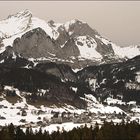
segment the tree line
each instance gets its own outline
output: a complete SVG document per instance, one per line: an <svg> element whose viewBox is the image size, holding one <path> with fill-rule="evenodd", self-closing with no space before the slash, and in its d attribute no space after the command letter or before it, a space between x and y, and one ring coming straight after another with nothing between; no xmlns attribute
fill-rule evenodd
<svg viewBox="0 0 140 140"><path fill-rule="evenodd" d="M9 125L1 128L0 133L0 140L140 140L140 124L134 121L129 123L124 123L124 122L117 124L112 123L114 122L104 122L104 124L103 125L99 127L100 126L96 123L94 127L93 126L89 127L88 128L86 124L84 127L74 128L70 131L67 132L64 130L60 132L59 129L57 131L53 132L50 134L46 131L42 131L42 128L41 128L37 131L33 132L32 128L26 128L26 131L22 131L24 130L19 126L16 127L12 124Z"/></svg>

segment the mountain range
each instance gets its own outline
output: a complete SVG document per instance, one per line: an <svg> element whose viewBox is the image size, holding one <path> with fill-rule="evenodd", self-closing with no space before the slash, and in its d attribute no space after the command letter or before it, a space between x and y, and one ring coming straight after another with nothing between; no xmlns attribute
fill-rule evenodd
<svg viewBox="0 0 140 140"><path fill-rule="evenodd" d="M47 22L38 18L33 16L29 9L16 14L8 16L8 18L0 21L0 100L0 109L2 113L0 115L0 121L2 125L10 123L14 117L18 118L13 122L17 125L36 125L37 127L43 123L46 116L50 123L54 123L54 118L57 119L57 124L60 120L55 115L57 113L62 115L64 112L68 114L79 114L76 122L83 123L90 119L90 122L101 121L105 118L109 120L119 121L123 119L130 120L139 119L140 115L140 64L140 45L123 47L119 46L103 37L94 29L93 29L86 23L76 19L63 23L56 23L52 20ZM70 119L66 120L75 122L75 116ZM33 118L33 123L31 123L30 117ZM42 123L38 124L40 120Z"/></svg>
<svg viewBox="0 0 140 140"><path fill-rule="evenodd" d="M69 21L65 23L56 23L53 21L49 21L47 22L38 18L34 17L29 10L25 10L14 15L8 16L8 18L0 22L0 32L1 48L0 52L3 52L7 46L11 46L14 52L20 55L29 60L32 60L38 62L45 61L49 61L67 64L74 68L82 68L90 65L119 62L132 58L140 54L139 46L134 46L122 47L118 46L110 41L101 36L97 31L93 29L86 23L76 19Z"/></svg>

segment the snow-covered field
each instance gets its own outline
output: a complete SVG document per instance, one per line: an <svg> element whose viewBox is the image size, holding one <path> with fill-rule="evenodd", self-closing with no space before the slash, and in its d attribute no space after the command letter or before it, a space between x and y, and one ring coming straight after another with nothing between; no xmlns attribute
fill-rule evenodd
<svg viewBox="0 0 140 140"><path fill-rule="evenodd" d="M85 99L84 99L88 104L87 110L79 109L69 105L65 105L64 107L59 108L54 105L54 106L50 107L46 107L43 105L39 107L38 108L32 105L29 105L26 101L26 99L21 95L25 95L22 93L17 89L9 86L5 86L4 89L7 90L13 91L14 90L19 98L17 102L15 103L11 103L7 101L4 95L4 94L0 96L0 125L3 126L13 123L15 125L21 125L24 129L27 127L32 126L34 131L39 129L40 127L44 130L46 130L50 132L57 131L58 129L61 131L65 130L68 131L74 128L75 127L81 127L87 124L88 126L93 125L97 122L102 125L103 121L103 120L112 121L116 122L114 123L118 123L122 121L122 120L123 119L107 117L112 115L126 113L118 107L109 105L104 105L98 102L96 98L92 95L86 95L85 93ZM77 116L79 116L85 113L90 113L94 115L90 117L88 117L92 120L89 122L85 122L77 123L72 121L66 122L56 123L52 123L51 120L53 116L52 112L59 112L60 115L65 112L69 112L72 114L77 114ZM131 116L131 120L137 119L140 118L140 107L136 107L130 110L136 114L135 116ZM122 101L115 99L109 98L106 100L108 104L114 103L117 104L124 104L124 102L120 102ZM135 102L129 102L128 105L135 105ZM44 122L44 125L42 126L39 125L40 121L43 125ZM130 116L128 113L127 116ZM43 91L43 89L39 91ZM26 94L30 94L31 93L27 93Z"/></svg>

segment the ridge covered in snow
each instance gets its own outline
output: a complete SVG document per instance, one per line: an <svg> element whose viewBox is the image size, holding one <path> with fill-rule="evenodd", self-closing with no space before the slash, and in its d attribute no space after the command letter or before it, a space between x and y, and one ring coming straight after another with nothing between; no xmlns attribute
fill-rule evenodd
<svg viewBox="0 0 140 140"><path fill-rule="evenodd" d="M75 22L79 20L72 20L63 24L61 23L54 23L54 21L51 25L50 22L47 22L43 20L33 16L31 12L29 10L26 10L19 12L14 15L11 15L7 17L9 18L0 21L0 38L7 39L11 38L12 42L15 38L19 37L25 33L31 30L39 27L43 29L51 38L56 39L57 39L59 33L57 31L60 26L66 27L65 28L65 29L67 32L70 25L75 23ZM10 43L9 44L7 43L6 45L12 45L10 41L9 41Z"/></svg>
<svg viewBox="0 0 140 140"><path fill-rule="evenodd" d="M109 45L109 44L112 45L113 49L115 54L121 58L125 58L125 57L129 58L129 59L134 57L138 55L140 55L140 47L137 46L139 45L134 45L136 46L132 45L124 47L121 47L117 45L114 43L113 43L107 39L104 38L100 36L96 35L95 37L101 40L104 44Z"/></svg>
<svg viewBox="0 0 140 140"><path fill-rule="evenodd" d="M1 44L0 51L1 54L8 45L13 46L13 43L16 38L21 38L21 36L28 32L32 32L33 29L39 28L43 29L46 33L56 45L57 46L56 51L58 48L60 53L58 57L55 53L53 53L57 58L60 56L66 57L62 55L67 53L69 58L74 58L76 62L77 59L81 61L90 60L90 61L91 62L87 63L87 66L93 61L100 63L98 64L106 62L105 58L106 59L110 61L115 59L117 61L128 59L132 58L138 55L140 55L140 48L139 46L135 46L121 47L115 44L98 34L96 30L94 30L86 23L76 19L69 21L65 23L57 23L53 21L52 20L47 22L43 20L33 16L31 12L29 10L25 10L20 12L13 15L8 16L8 18L0 21L0 37L1 39L0 46ZM47 54L46 56L42 56L47 58L48 60Z"/></svg>

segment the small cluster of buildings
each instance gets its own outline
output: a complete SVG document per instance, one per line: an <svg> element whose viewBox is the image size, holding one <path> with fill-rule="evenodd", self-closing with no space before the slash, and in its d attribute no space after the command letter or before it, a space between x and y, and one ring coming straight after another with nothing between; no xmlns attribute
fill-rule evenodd
<svg viewBox="0 0 140 140"><path fill-rule="evenodd" d="M42 118L41 115L38 117L38 121L36 122L24 123L26 124L22 126L25 127L30 127L28 126L35 127L39 126L42 127L49 126L51 124L60 124L68 122L72 122L77 124L80 123L91 123L91 124L96 121L94 120L99 120L103 122L103 121L117 119L124 119L126 117L125 114L116 114L114 111L114 114L100 114L102 113L97 114L86 111L80 114L67 112L63 112L61 113L52 111L51 114L52 117L48 119L48 117L46 114L46 118L43 114L42 117L43 116ZM44 111L39 111L42 115ZM25 120L21 120L24 122L25 122ZM44 113L45 115L45 112Z"/></svg>

